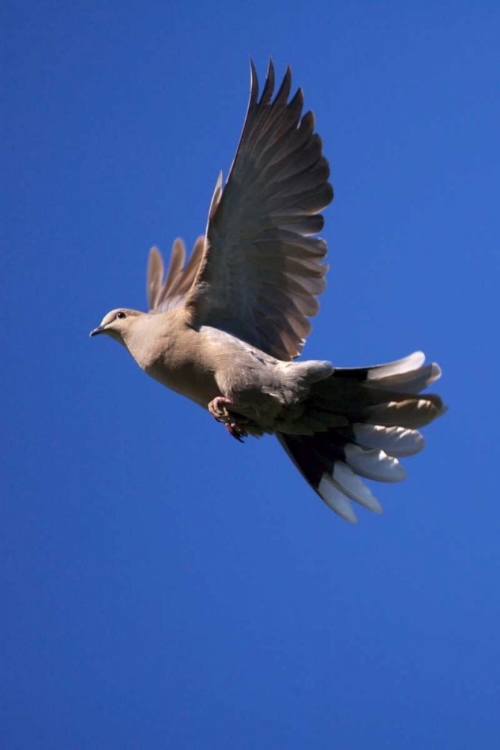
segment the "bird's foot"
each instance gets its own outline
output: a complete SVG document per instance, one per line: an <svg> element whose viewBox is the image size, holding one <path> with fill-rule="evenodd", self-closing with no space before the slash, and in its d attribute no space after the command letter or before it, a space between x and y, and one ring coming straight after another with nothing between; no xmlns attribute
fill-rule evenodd
<svg viewBox="0 0 500 750"><path fill-rule="evenodd" d="M231 436L240 442L243 443L248 434L236 421L232 420L224 423L226 429Z"/></svg>
<svg viewBox="0 0 500 750"><path fill-rule="evenodd" d="M230 435L240 442L248 435L243 426L248 423L248 419L230 412L227 407L235 405L230 398L220 396L213 399L208 405L208 410L217 421L223 423Z"/></svg>

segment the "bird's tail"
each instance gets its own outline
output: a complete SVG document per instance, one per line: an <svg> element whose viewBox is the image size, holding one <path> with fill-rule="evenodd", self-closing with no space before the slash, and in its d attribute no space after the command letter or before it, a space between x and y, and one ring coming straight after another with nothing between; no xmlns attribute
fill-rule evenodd
<svg viewBox="0 0 500 750"><path fill-rule="evenodd" d="M320 428L312 434L277 434L279 441L304 477L325 503L347 521L353 522L357 520L350 501L354 501L375 512L381 512L380 504L359 477L388 482L402 481L406 475L398 459L419 452L424 446L424 439L418 430L444 413L446 409L440 397L432 394L417 395L442 375L438 364L424 364L424 353L417 352L401 360L375 367L335 369L331 376L312 385L304 415L305 421Z"/></svg>

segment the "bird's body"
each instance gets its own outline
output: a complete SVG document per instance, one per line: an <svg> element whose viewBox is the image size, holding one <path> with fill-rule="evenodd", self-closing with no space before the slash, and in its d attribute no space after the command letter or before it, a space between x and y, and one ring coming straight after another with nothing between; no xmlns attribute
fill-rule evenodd
<svg viewBox="0 0 500 750"><path fill-rule="evenodd" d="M187 324L182 306L158 315L142 314L129 310L125 311L129 319L134 318L133 325L127 327L122 339L124 344L139 366L149 375L163 385L205 408L216 398L229 398L234 404L233 412L247 420L245 432L256 436L282 430L288 422L293 432L292 422L299 418L302 401L307 396L309 384L332 373L333 369L331 363L318 361L300 362L283 362L263 352L230 334L207 325L196 330Z"/></svg>
<svg viewBox="0 0 500 750"><path fill-rule="evenodd" d="M221 347L216 347L209 355L201 340L206 338L202 330L195 330L185 322L184 308L177 308L157 315L149 314L140 316L124 338L125 345L138 364L145 372L168 388L188 398L206 408L209 402L221 394L215 378L219 360Z"/></svg>
<svg viewBox="0 0 500 750"><path fill-rule="evenodd" d="M383 481L399 481L406 476L397 458L419 452L424 442L418 430L445 411L440 397L431 394L417 395L441 375L437 364L425 365L421 352L387 365L364 368L337 368L327 361L295 361L311 328L308 319L318 312L317 297L324 289L326 242L313 236L323 228L320 212L333 198L328 166L311 112L302 115L303 96L300 90L288 101L292 79L289 68L273 101L274 71L271 63L262 95L258 101L258 83L253 64L249 107L238 150L224 189L220 175L212 199L206 236L198 239L186 264L184 243L175 241L166 278L160 253L153 247L148 268L148 293L151 310L147 314L124 308L111 311L91 334L106 333L125 346L141 368L160 383L205 408L237 438L274 433L311 486L329 506L347 520L356 521L350 499L378 512L380 505L358 476Z"/></svg>

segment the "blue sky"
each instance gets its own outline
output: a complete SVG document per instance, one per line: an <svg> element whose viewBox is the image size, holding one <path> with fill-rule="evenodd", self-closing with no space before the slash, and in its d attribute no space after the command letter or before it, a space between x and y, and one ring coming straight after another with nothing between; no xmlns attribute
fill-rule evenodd
<svg viewBox="0 0 500 750"><path fill-rule="evenodd" d="M0 722L5 750L272 748L494 748L500 738L499 577L498 407L497 402L499 243L498 227L500 7L494 2L260 2L169 3L144 2L6 2L2 12L6 73L3 103L2 379L3 407L1 535ZM273 439L236 443L206 413L145 377L122 348L107 339L89 340L88 333L111 307L145 307L145 264L150 245L158 244L166 254L178 234L190 244L204 230L209 201L219 169L227 173L240 132L248 95L250 55L262 77L271 54L281 74L288 63L317 117L337 194L323 233L329 244L329 285L304 354L343 366L375 364L422 349L444 369L439 388L451 410L427 430L425 452L405 463L410 477L402 485L376 487L385 512L381 517L361 511L355 528L341 521L311 492Z"/></svg>

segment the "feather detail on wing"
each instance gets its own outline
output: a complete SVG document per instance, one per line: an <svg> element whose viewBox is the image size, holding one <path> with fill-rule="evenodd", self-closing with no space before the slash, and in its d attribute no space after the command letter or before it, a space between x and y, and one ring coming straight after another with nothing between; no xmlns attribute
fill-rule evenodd
<svg viewBox="0 0 500 750"><path fill-rule="evenodd" d="M194 284L186 299L186 306L193 325L209 325L220 328L280 359L290 360L300 353L311 327L308 318L316 314L319 306L316 297L324 291L327 266L323 261L327 248L324 240L310 237L323 229L323 217L319 214L333 199L328 162L322 154L322 141L314 131L314 115L309 111L302 117L303 95L300 88L288 102L291 86L291 73L289 67L273 100L274 68L271 61L260 100L256 70L251 62L251 89L248 109L238 149L224 189L221 174L217 182L210 207L205 249Z"/></svg>
<svg viewBox="0 0 500 750"><path fill-rule="evenodd" d="M150 311L156 313L165 312L183 303L187 293L192 286L195 277L203 254L205 238L201 235L196 241L186 264L186 249L182 239L176 239L173 244L169 265L166 275L161 254L156 247L151 248L149 256L147 274L147 297Z"/></svg>

